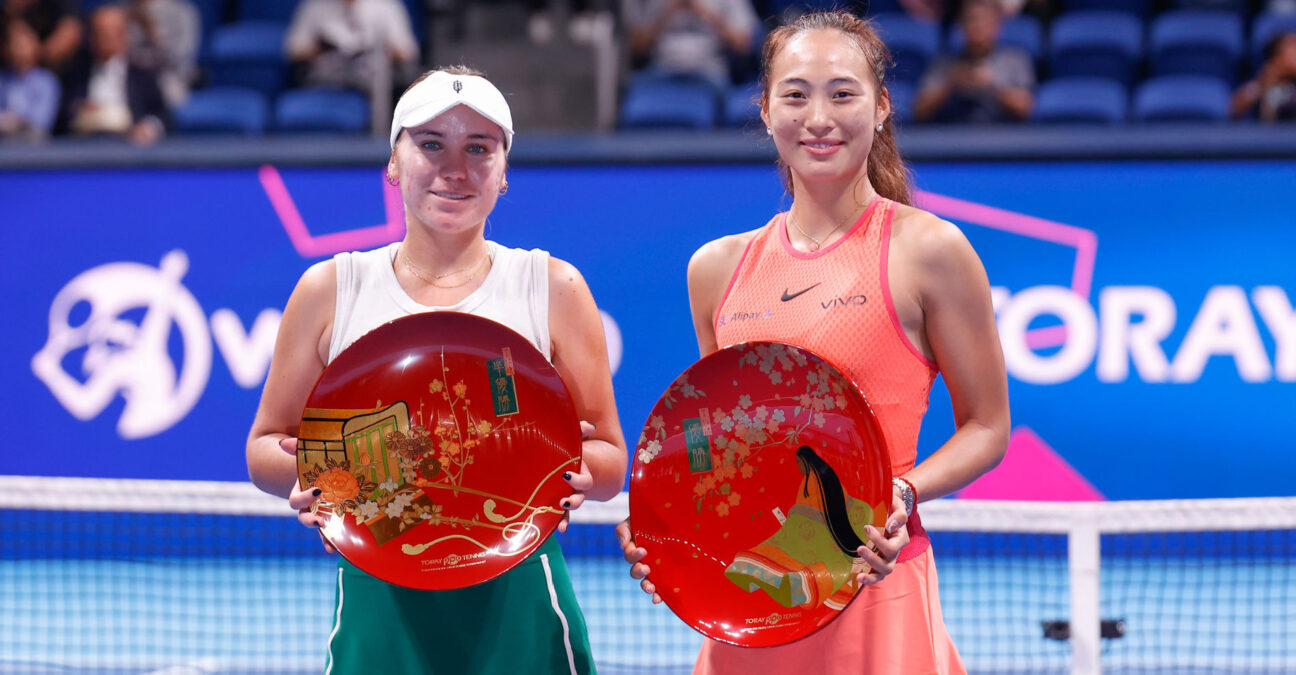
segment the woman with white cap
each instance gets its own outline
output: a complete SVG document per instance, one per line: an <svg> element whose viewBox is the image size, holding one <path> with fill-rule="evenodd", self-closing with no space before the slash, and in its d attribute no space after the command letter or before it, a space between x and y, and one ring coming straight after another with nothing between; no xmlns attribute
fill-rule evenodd
<svg viewBox="0 0 1296 675"><path fill-rule="evenodd" d="M564 475L575 492L558 506L574 510L586 499L607 500L622 488L627 455L616 410L600 315L588 287L576 268L541 251L508 248L484 239L484 221L508 186L505 175L513 134L511 114L503 95L482 75L463 66L425 72L399 99L393 118L387 179L401 189L407 228L404 240L376 250L341 254L306 270L285 307L270 371L246 449L250 475L261 490L287 496L306 526L319 527L322 520L308 510L317 495L299 489L294 455L300 414L313 384L329 361L365 332L402 315L438 310L468 312L495 320L525 336L551 360L572 393L585 437L581 470ZM327 672L582 673L594 670L587 635L559 547L553 539L507 574L486 583L454 591L417 591L387 584L340 560L334 622L329 639Z"/></svg>

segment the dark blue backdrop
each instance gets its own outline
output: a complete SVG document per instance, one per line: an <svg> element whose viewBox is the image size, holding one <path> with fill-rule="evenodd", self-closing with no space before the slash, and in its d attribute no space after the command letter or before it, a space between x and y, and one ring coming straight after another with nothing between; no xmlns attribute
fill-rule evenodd
<svg viewBox="0 0 1296 675"><path fill-rule="evenodd" d="M1014 426L1031 429L1108 497L1118 499L1292 494L1296 449L1288 422L1296 405L1296 199L1296 162L1129 163L921 165L916 174L931 207L964 227L999 291L1001 326L1009 307L1034 333L1036 347L1008 349ZM2 282L8 318L0 366L9 431L0 472L13 474L244 480L243 442L257 403L275 317L304 267L322 257L298 254L255 169L176 169L170 170L0 172L1 235L10 261ZM683 277L689 254L711 237L759 226L787 203L772 168L763 166L514 167L510 190L490 220L487 236L511 246L545 248L581 268L601 305L617 323L625 349L614 381L623 424L631 441L663 388L696 358ZM353 231L386 222L379 166L372 169L280 169L283 182L311 234L343 233L342 243L361 241ZM952 431L948 398L937 390L919 443L929 453ZM1133 302L1165 325L1123 328L1121 304ZM120 318L91 333L77 331L95 309ZM1065 333L1049 332L1059 302L1071 313ZM61 289L88 270L96 270L67 289L56 317L50 311ZM1059 288L1082 292L1069 302Z"/></svg>

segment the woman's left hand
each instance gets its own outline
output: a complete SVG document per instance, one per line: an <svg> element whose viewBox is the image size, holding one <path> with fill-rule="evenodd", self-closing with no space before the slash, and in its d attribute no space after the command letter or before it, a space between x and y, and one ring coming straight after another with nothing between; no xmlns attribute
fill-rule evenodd
<svg viewBox="0 0 1296 675"><path fill-rule="evenodd" d="M882 532L872 524L865 527L870 543L857 549L859 559L868 565L870 569L857 575L856 580L862 586L868 586L878 583L894 570L900 551L910 540L906 525L909 515L898 489L893 489L891 513L887 521L886 531Z"/></svg>
<svg viewBox="0 0 1296 675"><path fill-rule="evenodd" d="M560 503L560 507L567 511L558 527L559 532L566 532L570 518L570 512L581 506L585 498L584 492L594 486L594 478L585 463L581 461L578 472L564 472L563 477L573 489L573 494L569 497L564 498ZM582 420L580 423L583 442L588 440L595 430L594 425Z"/></svg>

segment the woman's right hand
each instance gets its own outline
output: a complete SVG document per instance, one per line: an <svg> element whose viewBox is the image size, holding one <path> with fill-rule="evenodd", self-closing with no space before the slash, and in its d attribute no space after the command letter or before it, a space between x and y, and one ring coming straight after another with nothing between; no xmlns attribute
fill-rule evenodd
<svg viewBox="0 0 1296 675"><path fill-rule="evenodd" d="M295 483L288 498L289 505L298 511L298 520L305 526L319 530L325 525L324 517L312 511L311 507L322 492L320 488L314 488L302 491L299 478ZM297 437L287 437L279 441L280 448L289 454L295 456L297 445ZM320 538L325 550L329 553L336 553L336 549L323 535L321 530Z"/></svg>
<svg viewBox="0 0 1296 675"><path fill-rule="evenodd" d="M631 565L630 576L635 579L639 579L642 590L652 596L652 603L657 604L662 602L661 596L656 592L655 587L646 577L650 572L648 565L640 561L648 555L645 549L636 546L633 541L629 518L628 517L615 527L615 531L623 550L625 560Z"/></svg>

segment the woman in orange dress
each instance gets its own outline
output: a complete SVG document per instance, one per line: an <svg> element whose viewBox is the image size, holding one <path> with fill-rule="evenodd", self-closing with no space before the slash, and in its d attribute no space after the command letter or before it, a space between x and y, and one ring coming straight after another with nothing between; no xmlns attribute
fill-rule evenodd
<svg viewBox="0 0 1296 675"><path fill-rule="evenodd" d="M918 500L941 497L962 488L998 463L1006 449L1009 427L1006 375L994 320L988 281L980 260L957 227L911 205L909 173L897 151L885 78L890 55L870 22L845 13L817 13L772 31L763 48L761 115L776 146L792 206L759 229L710 241L695 253L687 269L691 308L701 354L744 341L777 340L804 346L836 363L864 391L887 437L895 485L892 513L884 531L866 528L873 550L860 545L857 555L872 569L855 580L864 587L832 623L802 640L780 647L746 648L705 640L694 673L770 672L948 674L966 672L941 617L934 556L915 507ZM936 374L943 374L952 399L957 430L932 456L916 466L916 440ZM617 529L633 577L659 602L643 557L648 553L633 542L628 520Z"/></svg>

